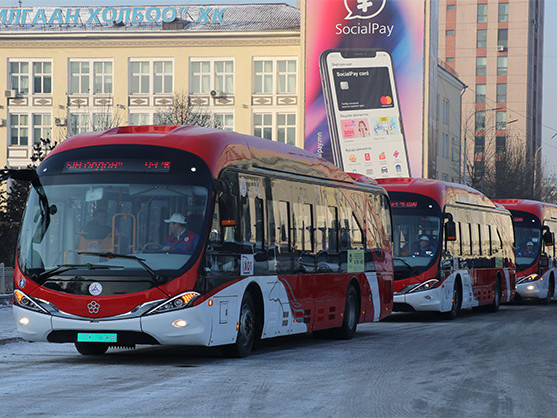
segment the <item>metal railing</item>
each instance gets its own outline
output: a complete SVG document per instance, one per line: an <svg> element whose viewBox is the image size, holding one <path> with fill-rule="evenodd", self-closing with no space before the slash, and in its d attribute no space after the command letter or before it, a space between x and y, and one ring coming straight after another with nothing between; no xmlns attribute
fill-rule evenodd
<svg viewBox="0 0 557 418"><path fill-rule="evenodd" d="M13 285L14 269L11 267L6 267L4 263L0 263L0 295L7 294L11 294L13 291Z"/></svg>

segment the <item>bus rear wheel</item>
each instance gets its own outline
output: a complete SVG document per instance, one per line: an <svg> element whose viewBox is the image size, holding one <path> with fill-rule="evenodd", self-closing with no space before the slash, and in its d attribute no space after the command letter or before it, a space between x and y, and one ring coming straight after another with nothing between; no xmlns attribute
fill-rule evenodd
<svg viewBox="0 0 557 418"><path fill-rule="evenodd" d="M108 344L104 343L95 343L75 342L75 346L78 352L83 355L101 355L105 354L108 349Z"/></svg>
<svg viewBox="0 0 557 418"><path fill-rule="evenodd" d="M341 339L350 339L354 337L359 318L359 307L358 294L353 285L350 285L347 292L342 326L336 329L332 330L335 337Z"/></svg>
<svg viewBox="0 0 557 418"><path fill-rule="evenodd" d="M494 298L493 302L487 307L488 311L493 313L498 312L500 306L502 295L502 291L500 279L498 278L495 283Z"/></svg>
<svg viewBox="0 0 557 418"><path fill-rule="evenodd" d="M249 355L255 342L257 325L255 306L251 293L246 292L243 297L241 305L238 326L238 332L236 341L234 344L224 347L224 352L227 357L245 357Z"/></svg>
<svg viewBox="0 0 557 418"><path fill-rule="evenodd" d="M549 304L551 301L553 297L555 288L555 282L553 277L551 277L548 285L548 289L546 298L542 301L546 304Z"/></svg>

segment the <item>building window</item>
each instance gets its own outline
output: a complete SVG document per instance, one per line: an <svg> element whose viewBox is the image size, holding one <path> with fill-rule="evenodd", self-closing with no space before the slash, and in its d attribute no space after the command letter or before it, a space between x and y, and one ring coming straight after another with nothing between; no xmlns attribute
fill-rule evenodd
<svg viewBox="0 0 557 418"><path fill-rule="evenodd" d="M292 145L296 145L296 113L277 113L277 140L283 143Z"/></svg>
<svg viewBox="0 0 557 418"><path fill-rule="evenodd" d="M487 63L487 58L485 57L476 57L476 75L480 76L485 75L486 75Z"/></svg>
<svg viewBox="0 0 557 418"><path fill-rule="evenodd" d="M449 157L449 136L447 133L443 133L442 136L442 157L448 159Z"/></svg>
<svg viewBox="0 0 557 418"><path fill-rule="evenodd" d="M506 75L507 73L507 63L508 61L507 56L498 56L497 59L497 75Z"/></svg>
<svg viewBox="0 0 557 418"><path fill-rule="evenodd" d="M454 61L454 57L447 57L446 60L447 63L453 63Z"/></svg>
<svg viewBox="0 0 557 418"><path fill-rule="evenodd" d="M487 21L487 4L478 4L477 7L477 22L480 23L486 23Z"/></svg>
<svg viewBox="0 0 557 418"><path fill-rule="evenodd" d="M191 84L191 94L208 94L210 91L210 61L197 61L191 63Z"/></svg>
<svg viewBox="0 0 557 418"><path fill-rule="evenodd" d="M497 44L499 48L500 47L507 48L508 44L508 29L498 29L498 40Z"/></svg>
<svg viewBox="0 0 557 418"><path fill-rule="evenodd" d="M296 93L297 68L295 60L278 60L277 63L278 71L277 76L278 82L278 86L277 93Z"/></svg>
<svg viewBox="0 0 557 418"><path fill-rule="evenodd" d="M475 155L480 155L483 159L483 154L485 150L485 137L483 136L477 136L475 137L474 150ZM476 159L477 161L477 156Z"/></svg>
<svg viewBox="0 0 557 418"><path fill-rule="evenodd" d="M234 94L234 61L230 60L206 60L192 59L190 63L191 72L190 77L190 92L193 94L208 94L213 90L223 93Z"/></svg>
<svg viewBox="0 0 557 418"><path fill-rule="evenodd" d="M33 62L33 93L52 93L52 63L48 62Z"/></svg>
<svg viewBox="0 0 557 418"><path fill-rule="evenodd" d="M446 30L446 34L447 36L451 36L455 35L455 31L453 30Z"/></svg>
<svg viewBox="0 0 557 418"><path fill-rule="evenodd" d="M173 91L173 62L168 60L163 61L159 60L151 60L147 61L144 60L140 61L130 61L130 88L131 94L171 94Z"/></svg>
<svg viewBox="0 0 557 418"><path fill-rule="evenodd" d="M89 93L90 73L90 62L70 62L70 94L84 94Z"/></svg>
<svg viewBox="0 0 557 418"><path fill-rule="evenodd" d="M452 4L447 6L447 10L455 10L455 6L456 5Z"/></svg>
<svg viewBox="0 0 557 418"><path fill-rule="evenodd" d="M113 90L113 66L112 62L100 61L102 62L94 62L93 66L94 68L94 94L112 94Z"/></svg>
<svg viewBox="0 0 557 418"><path fill-rule="evenodd" d="M254 136L256 136L267 139L272 140L273 122L272 123L273 115L270 113L256 113L253 115L254 119Z"/></svg>
<svg viewBox="0 0 557 418"><path fill-rule="evenodd" d="M155 61L153 64L154 71L153 78L154 82L153 91L154 94L171 94L173 91L173 63L169 61Z"/></svg>
<svg viewBox="0 0 557 418"><path fill-rule="evenodd" d="M255 94L289 94L296 93L297 89L297 61L293 59L279 59L269 60L271 59L262 60L256 59L254 62L254 85L253 90Z"/></svg>
<svg viewBox="0 0 557 418"><path fill-rule="evenodd" d="M476 103L485 103L486 99L486 85L484 84L477 84L476 87L476 97L475 99Z"/></svg>
<svg viewBox="0 0 557 418"><path fill-rule="evenodd" d="M234 118L233 114L214 114L215 126L216 127L223 130L232 131L234 130Z"/></svg>
<svg viewBox="0 0 557 418"><path fill-rule="evenodd" d="M486 48L487 46L487 30L485 29L478 29L477 32L476 44L476 48Z"/></svg>
<svg viewBox="0 0 557 418"><path fill-rule="evenodd" d="M17 146L17 145L24 146L28 145L29 127L28 128L29 120L29 116L25 114L10 114L10 145Z"/></svg>
<svg viewBox="0 0 557 418"><path fill-rule="evenodd" d="M507 101L507 84L497 84L496 91L496 100L498 103L502 103Z"/></svg>
<svg viewBox="0 0 557 418"><path fill-rule="evenodd" d="M100 113L92 113L92 131L103 131L113 127L113 117L111 112L104 112Z"/></svg>
<svg viewBox="0 0 557 418"><path fill-rule="evenodd" d="M273 93L273 61L254 61L255 82L255 86L254 93Z"/></svg>
<svg viewBox="0 0 557 418"><path fill-rule="evenodd" d="M113 64L109 61L88 61L80 60L80 61L70 61L70 94L111 94L113 90Z"/></svg>
<svg viewBox="0 0 557 418"><path fill-rule="evenodd" d="M130 113L128 119L128 123L130 126L134 126L149 125L150 123L150 118L148 113Z"/></svg>
<svg viewBox="0 0 557 418"><path fill-rule="evenodd" d="M498 6L498 22L508 22L508 8L509 4L507 3L499 3Z"/></svg>
<svg viewBox="0 0 557 418"><path fill-rule="evenodd" d="M460 144L456 138L454 136L452 139L452 158L451 158L453 162L458 162L460 159Z"/></svg>
<svg viewBox="0 0 557 418"><path fill-rule="evenodd" d="M219 91L223 93L233 94L234 90L234 61L217 61L214 63L215 73L215 90Z"/></svg>
<svg viewBox="0 0 557 418"><path fill-rule="evenodd" d="M503 161L504 159L504 155L506 151L506 136L497 136L496 139L496 144L495 153L496 161Z"/></svg>
<svg viewBox="0 0 557 418"><path fill-rule="evenodd" d="M141 61L143 62L136 61L138 62L130 62L131 82L131 94L149 94L150 78L150 62Z"/></svg>
<svg viewBox="0 0 557 418"><path fill-rule="evenodd" d="M496 113L496 129L499 130L504 130L506 129L507 121L507 115L506 111L499 111L497 112Z"/></svg>
<svg viewBox="0 0 557 418"><path fill-rule="evenodd" d="M442 117L443 123L448 125L449 123L449 103L448 99L443 98L442 105Z"/></svg>
<svg viewBox="0 0 557 418"><path fill-rule="evenodd" d="M70 114L69 129L71 135L87 132L90 130L90 118L89 114Z"/></svg>
<svg viewBox="0 0 557 418"><path fill-rule="evenodd" d="M20 94L25 95L29 93L29 62L10 62L10 72L11 88L15 90Z"/></svg>
<svg viewBox="0 0 557 418"><path fill-rule="evenodd" d="M486 116L485 111L477 111L475 114L475 130L484 130L485 128L485 120Z"/></svg>
<svg viewBox="0 0 557 418"><path fill-rule="evenodd" d="M33 144L39 144L41 139L51 139L52 127L52 119L50 114L33 114Z"/></svg>

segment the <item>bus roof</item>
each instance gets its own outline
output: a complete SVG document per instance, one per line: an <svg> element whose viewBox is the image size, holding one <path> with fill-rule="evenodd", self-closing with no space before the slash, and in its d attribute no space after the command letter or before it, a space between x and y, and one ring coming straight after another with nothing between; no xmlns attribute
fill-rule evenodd
<svg viewBox="0 0 557 418"><path fill-rule="evenodd" d="M539 201L530 200L526 199L497 199L493 201L503 205L506 209L510 210L514 210L527 212L533 214L542 220L550 218L557 219L557 205L552 204Z"/></svg>
<svg viewBox="0 0 557 418"><path fill-rule="evenodd" d="M497 206L487 197L480 192L470 187L461 184L432 179L414 178L388 178L377 180L379 185L383 187L388 191L416 193L430 197L436 200L443 209L446 204L455 203L469 204L493 208Z"/></svg>
<svg viewBox="0 0 557 418"><path fill-rule="evenodd" d="M105 131L79 134L64 141L53 150L49 156L67 150L88 147L119 144L160 146L188 151L199 156L207 163L215 178L223 168L232 166L242 168L258 167L278 171L351 183L356 183L353 179L334 165L312 153L299 148L274 141L223 130L193 126L157 125L147 126L128 126L116 127Z"/></svg>

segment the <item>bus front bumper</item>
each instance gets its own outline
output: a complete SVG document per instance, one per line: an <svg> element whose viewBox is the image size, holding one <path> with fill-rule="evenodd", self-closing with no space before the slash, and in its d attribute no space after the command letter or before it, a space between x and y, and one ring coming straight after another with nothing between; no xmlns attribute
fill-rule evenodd
<svg viewBox="0 0 557 418"><path fill-rule="evenodd" d="M442 299L440 293L440 288L434 288L434 289L415 292L402 294L394 294L394 306L393 310L403 311L404 309L397 308L397 306L401 307L405 305L410 307L415 311L434 311L441 312L442 306Z"/></svg>
<svg viewBox="0 0 557 418"><path fill-rule="evenodd" d="M138 317L119 319L102 318L93 320L86 318L71 316L55 316L25 309L14 305L13 312L18 332L28 341L77 342L77 333L93 334L98 333L117 334L116 341L110 345L129 344L199 345L205 346L209 345L211 330L211 316L204 305L200 306Z"/></svg>
<svg viewBox="0 0 557 418"><path fill-rule="evenodd" d="M538 280L534 281L516 284L516 291L519 296L524 299L543 299L547 297L548 288L547 287L547 282L544 280Z"/></svg>

